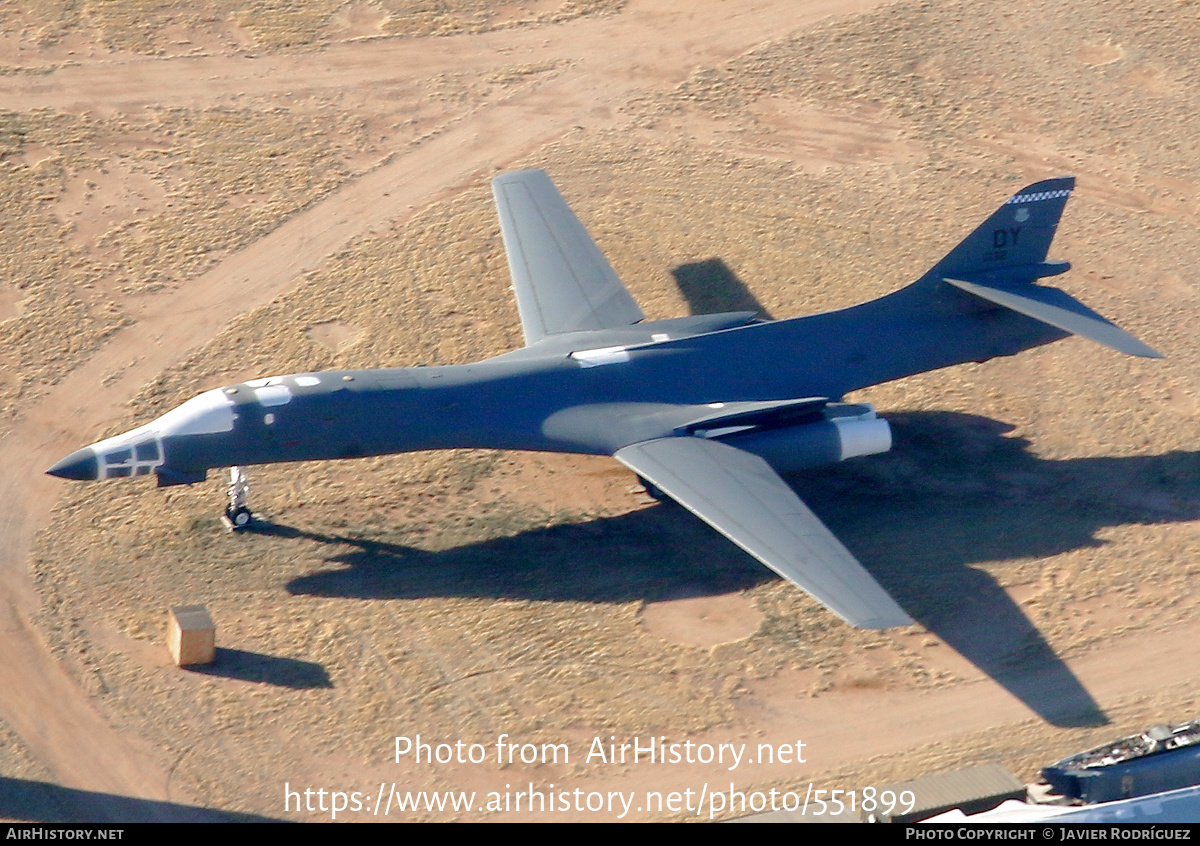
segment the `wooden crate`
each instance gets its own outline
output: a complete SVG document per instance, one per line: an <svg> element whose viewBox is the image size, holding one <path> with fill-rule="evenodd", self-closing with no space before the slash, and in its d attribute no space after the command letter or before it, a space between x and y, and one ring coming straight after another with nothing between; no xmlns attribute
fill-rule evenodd
<svg viewBox="0 0 1200 846"><path fill-rule="evenodd" d="M212 663L215 657L215 625L206 608L202 605L174 606L169 612L167 637L168 645L172 658L177 665L182 666Z"/></svg>

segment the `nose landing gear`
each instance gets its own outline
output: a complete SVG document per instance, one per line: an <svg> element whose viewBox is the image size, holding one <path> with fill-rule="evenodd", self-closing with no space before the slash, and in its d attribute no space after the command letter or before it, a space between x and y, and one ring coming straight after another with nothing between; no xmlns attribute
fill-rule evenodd
<svg viewBox="0 0 1200 846"><path fill-rule="evenodd" d="M253 515L247 505L249 486L246 473L241 466L232 466L230 470L230 480L228 488L228 502L224 512L223 518L229 528L233 531L245 529L253 520Z"/></svg>

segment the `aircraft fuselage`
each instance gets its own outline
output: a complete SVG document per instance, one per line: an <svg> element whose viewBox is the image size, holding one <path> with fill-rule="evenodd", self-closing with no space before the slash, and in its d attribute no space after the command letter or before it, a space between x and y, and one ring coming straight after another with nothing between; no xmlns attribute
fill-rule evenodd
<svg viewBox="0 0 1200 846"><path fill-rule="evenodd" d="M910 288L876 301L840 311L771 323L755 323L744 313L648 323L612 332L588 333L586 345L568 335L474 364L293 374L257 380L208 391L149 424L74 452L49 471L66 478L97 479L157 474L162 485L196 482L215 467L371 456L430 449L482 448L610 454L629 444L669 436L704 407L717 408L726 403L812 397L839 399L848 391L939 367L1011 353L1061 338L1065 333L1010 311L981 307L972 299L946 287L944 309L931 310L926 296L919 319L897 319Z"/></svg>

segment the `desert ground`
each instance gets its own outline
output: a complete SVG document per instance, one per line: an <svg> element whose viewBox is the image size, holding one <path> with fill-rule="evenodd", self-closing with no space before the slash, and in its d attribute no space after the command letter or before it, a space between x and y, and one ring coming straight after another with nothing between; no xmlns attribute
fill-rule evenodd
<svg viewBox="0 0 1200 846"><path fill-rule="evenodd" d="M332 792L310 810L286 791L360 792L362 805L337 820L372 820L377 797L397 791L477 791L473 807L387 811L387 820L616 819L619 811L485 806L487 792L637 793L625 820L732 818L738 807L650 807L644 792L854 790L996 760L1027 781L1058 757L1157 723L1194 719L1200 709L1196 580L1200 567L1200 278L1200 8L1189 0L1112 4L1041 0L706 0L198 2L52 0L0 6L0 523L0 818L19 820L331 820ZM463 451L251 469L257 531L231 534L220 524L223 479L162 491L147 480L80 485L42 475L68 451L147 421L205 388L282 372L469 362L522 345L488 180L499 171L546 168L650 318L750 308L777 319L842 307L888 293L920 275L1020 186L1053 175L1079 177L1051 254L1075 265L1057 283L1167 356L1138 360L1075 338L1009 358L932 373L855 393L894 423L895 450L788 480L918 623L879 633L852 629L679 508L654 503L611 458ZM173 667L163 642L168 607L202 602L218 623L218 662L198 672ZM750 745L747 761L656 763L588 759L594 740ZM396 760L396 736L481 745L481 762ZM570 760L496 761L498 738L530 748L565 745ZM796 749L805 761L755 759L759 744Z"/></svg>

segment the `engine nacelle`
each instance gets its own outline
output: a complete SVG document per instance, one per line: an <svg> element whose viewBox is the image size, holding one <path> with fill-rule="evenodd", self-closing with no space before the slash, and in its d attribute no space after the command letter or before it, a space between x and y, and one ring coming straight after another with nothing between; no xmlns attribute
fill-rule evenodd
<svg viewBox="0 0 1200 846"><path fill-rule="evenodd" d="M852 457L888 452L892 445L891 430L886 420L878 417L870 404L829 404L822 412L823 419L784 427L753 430L727 435L720 438L725 443L760 456L780 473L788 473L845 460Z"/></svg>

